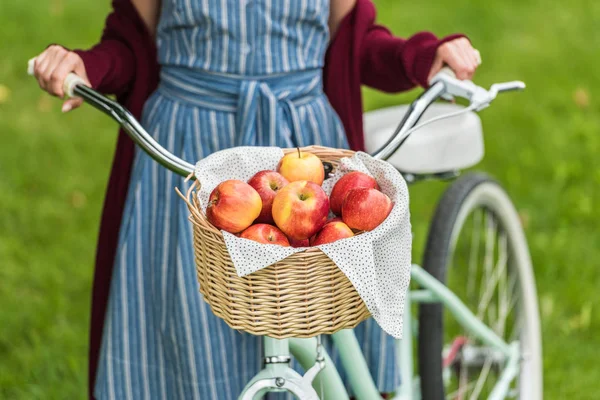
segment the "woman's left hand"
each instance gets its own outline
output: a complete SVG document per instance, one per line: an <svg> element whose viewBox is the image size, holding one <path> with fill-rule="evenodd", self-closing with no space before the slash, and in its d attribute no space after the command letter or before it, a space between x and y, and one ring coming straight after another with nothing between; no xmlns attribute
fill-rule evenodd
<svg viewBox="0 0 600 400"><path fill-rule="evenodd" d="M445 43L438 47L428 79L429 82L446 64L450 67L456 75L457 78L463 80L472 78L477 68L481 63L479 52L472 47L471 43L467 38L461 37Z"/></svg>

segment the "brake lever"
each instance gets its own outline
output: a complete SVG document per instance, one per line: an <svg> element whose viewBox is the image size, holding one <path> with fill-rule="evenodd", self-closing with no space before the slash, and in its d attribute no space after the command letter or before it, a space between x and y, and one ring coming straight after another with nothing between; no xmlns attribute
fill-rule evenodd
<svg viewBox="0 0 600 400"><path fill-rule="evenodd" d="M485 91L486 95L479 98L475 98L471 99L471 103L476 111L480 111L485 108L488 107L492 100L496 98L499 93L511 91L520 91L524 90L526 86L524 82L520 81L513 81L509 82L494 84L491 86L489 91Z"/></svg>
<svg viewBox="0 0 600 400"><path fill-rule="evenodd" d="M509 91L514 91L518 90L521 91L525 89L526 87L525 83L521 81L511 81L513 82L498 83L491 86L489 91L491 95L495 98L498 93Z"/></svg>
<svg viewBox="0 0 600 400"><path fill-rule="evenodd" d="M451 102L456 96L468 99L474 110L479 111L489 106L490 102L496 98L497 94L506 91L521 90L525 89L525 84L520 81L516 81L494 84L487 90L475 84L469 80L459 80L450 68L444 67L441 71L432 78L430 83L431 85L441 81L445 87L445 93L440 97Z"/></svg>

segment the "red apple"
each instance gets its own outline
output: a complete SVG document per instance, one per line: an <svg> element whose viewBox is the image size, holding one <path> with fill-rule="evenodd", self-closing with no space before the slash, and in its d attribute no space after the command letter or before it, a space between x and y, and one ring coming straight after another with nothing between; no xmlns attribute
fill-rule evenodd
<svg viewBox="0 0 600 400"><path fill-rule="evenodd" d="M299 240L289 239L290 245L295 248L308 247L310 246L309 239Z"/></svg>
<svg viewBox="0 0 600 400"><path fill-rule="evenodd" d="M374 188L378 190L380 189L375 179L364 173L357 171L352 171L339 179L333 187L330 197L330 203L332 212L337 215L340 215L343 202L346 196L350 190L358 188Z"/></svg>
<svg viewBox="0 0 600 400"><path fill-rule="evenodd" d="M249 227L241 233L240 237L243 238L256 241L257 242L265 244L277 244L277 245L289 247L290 244L287 238L283 233L283 232L276 227L268 224L256 224Z"/></svg>
<svg viewBox="0 0 600 400"><path fill-rule="evenodd" d="M340 222L344 222L343 221L341 217L334 217L327 220L324 226L330 223L338 221ZM309 239L310 241L310 245L313 246L314 242L315 241L318 234L319 233L317 233Z"/></svg>
<svg viewBox="0 0 600 400"><path fill-rule="evenodd" d="M276 225L290 238L296 240L304 240L309 238L321 229L326 222L329 209L329 200L326 194L320 186L312 182L304 181L296 181L290 183L277 193L273 202L272 213Z"/></svg>
<svg viewBox="0 0 600 400"><path fill-rule="evenodd" d="M277 172L268 170L257 172L247 183L256 190L260 196L262 201L262 210L255 222L262 223L273 224L274 222L272 215L272 203L277 191L284 187L289 183L282 175Z"/></svg>
<svg viewBox="0 0 600 400"><path fill-rule="evenodd" d="M342 205L342 220L351 228L366 231L373 230L384 221L392 210L393 204L387 195L373 188L358 188L349 191Z"/></svg>
<svg viewBox="0 0 600 400"><path fill-rule="evenodd" d="M334 217L332 218L327 220L324 226L336 221L343 222L342 218L340 217ZM310 246L313 246L314 242L315 241L318 234L319 233L317 233L309 239Z"/></svg>
<svg viewBox="0 0 600 400"><path fill-rule="evenodd" d="M302 152L298 149L297 151L291 152L285 155L280 161L277 168L277 171L290 182L299 181L309 181L319 185L323 184L324 176L324 168L320 159L314 154L306 152Z"/></svg>
<svg viewBox="0 0 600 400"><path fill-rule="evenodd" d="M344 222L338 221L327 223L316 236L315 240L311 243L314 247L320 245L334 242L341 239L355 236L353 232Z"/></svg>
<svg viewBox="0 0 600 400"><path fill-rule="evenodd" d="M260 197L256 190L246 183L239 180L228 180L221 183L211 192L206 212L207 218L211 224L218 228L234 234L242 231L251 225L255 219L259 216L262 208L262 202Z"/></svg>

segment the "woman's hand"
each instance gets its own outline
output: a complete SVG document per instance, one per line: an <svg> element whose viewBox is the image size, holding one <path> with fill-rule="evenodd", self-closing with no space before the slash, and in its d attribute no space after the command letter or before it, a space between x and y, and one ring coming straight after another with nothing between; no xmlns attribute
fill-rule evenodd
<svg viewBox="0 0 600 400"><path fill-rule="evenodd" d="M472 79L476 69L481 63L479 52L472 47L470 42L467 38L461 37L442 44L437 50L428 79L429 82L446 64L450 67L456 75L457 78L463 80L468 79Z"/></svg>
<svg viewBox="0 0 600 400"><path fill-rule="evenodd" d="M87 85L91 87L82 59L75 53L67 50L61 46L55 45L51 45L35 59L34 74L38 80L39 86L53 96L64 98L63 85L66 77L69 73L73 72L84 80ZM62 112L67 112L80 106L83 101L79 98L71 98L64 101L62 108Z"/></svg>

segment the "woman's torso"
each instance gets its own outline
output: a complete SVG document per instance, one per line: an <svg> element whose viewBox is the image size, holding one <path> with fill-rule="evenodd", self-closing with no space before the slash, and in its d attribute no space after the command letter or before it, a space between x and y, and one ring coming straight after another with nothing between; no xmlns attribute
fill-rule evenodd
<svg viewBox="0 0 600 400"><path fill-rule="evenodd" d="M329 0L163 0L163 7L157 34L161 80L159 87L146 102L142 123L158 143L174 154L192 163L216 151L234 146L257 145L291 147L315 144L339 148L348 148L342 124L322 91L321 69L328 42ZM159 167L139 149L131 176L128 198L121 228L96 388L97 398L159 397L233 400L261 366L261 339L231 330L210 309L200 296L194 267L191 228L185 203L177 201L172 187L185 188L184 180ZM371 340L383 331L371 329L367 323L356 329L359 339L368 344L367 357L373 376L378 376L381 391L396 387L394 369L388 367L383 354L393 354L393 339L371 346ZM250 51L244 55L247 44Z"/></svg>
<svg viewBox="0 0 600 400"><path fill-rule="evenodd" d="M330 0L163 0L162 9L157 31L158 59L161 66L161 83L157 92L172 101L197 107L201 110L224 112L228 118L215 119L220 128L215 131L225 131L225 119L234 120L232 145L274 145L288 147L303 145L328 143L347 146L340 120L322 91L322 69L329 38L328 21Z"/></svg>
<svg viewBox="0 0 600 400"><path fill-rule="evenodd" d="M329 10L329 0L163 0L161 15L157 31L158 60L161 65L179 66L206 71L249 76L277 74L317 68L322 68L325 53L329 39L328 22Z"/></svg>

